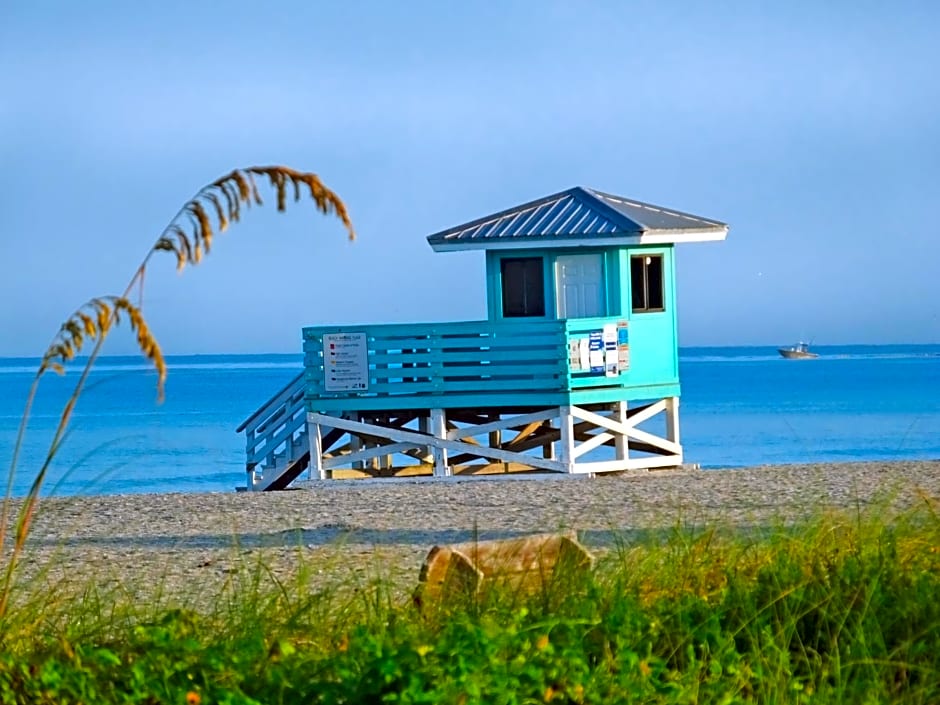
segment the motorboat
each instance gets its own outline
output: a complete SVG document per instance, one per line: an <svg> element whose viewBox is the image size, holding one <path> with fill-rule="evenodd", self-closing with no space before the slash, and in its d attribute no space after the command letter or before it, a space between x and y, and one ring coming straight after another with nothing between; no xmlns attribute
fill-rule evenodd
<svg viewBox="0 0 940 705"><path fill-rule="evenodd" d="M778 349L779 354L786 359L814 359L819 357L818 353L811 352L807 343L803 342L799 342L792 346Z"/></svg>

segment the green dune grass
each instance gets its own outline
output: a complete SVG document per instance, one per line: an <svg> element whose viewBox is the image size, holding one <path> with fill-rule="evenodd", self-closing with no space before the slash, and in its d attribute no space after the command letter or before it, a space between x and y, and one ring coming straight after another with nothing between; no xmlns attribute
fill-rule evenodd
<svg viewBox="0 0 940 705"><path fill-rule="evenodd" d="M43 584L27 583L4 623L0 673L0 699L12 703L891 703L940 703L940 525L934 500L925 499L923 505L897 516L871 507L854 515L826 514L794 526L681 528L622 541L600 558L594 572L564 571L535 592L525 593L497 583L474 595L454 594L443 603L419 609L382 577L383 566L376 565L371 580L312 588L310 566L302 565L290 583L265 570L263 559L244 567L203 609L187 607L194 595L176 594L141 603L114 590L105 596L91 585L74 599L53 599Z"/></svg>

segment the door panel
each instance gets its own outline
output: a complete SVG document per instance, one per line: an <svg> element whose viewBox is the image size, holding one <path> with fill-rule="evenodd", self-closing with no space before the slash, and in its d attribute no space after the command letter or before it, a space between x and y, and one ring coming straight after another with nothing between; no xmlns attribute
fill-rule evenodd
<svg viewBox="0 0 940 705"><path fill-rule="evenodd" d="M559 319L594 317L606 315L603 258L602 254L559 255L555 262L557 315Z"/></svg>

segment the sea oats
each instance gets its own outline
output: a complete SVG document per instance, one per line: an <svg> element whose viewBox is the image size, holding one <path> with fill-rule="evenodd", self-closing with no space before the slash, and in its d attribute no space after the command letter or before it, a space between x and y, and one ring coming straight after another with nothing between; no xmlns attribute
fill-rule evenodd
<svg viewBox="0 0 940 705"><path fill-rule="evenodd" d="M197 240L201 240L203 244L206 254L210 251L213 234L211 224L207 212L198 200L193 200L189 205L190 212L194 214L198 222L195 229Z"/></svg>
<svg viewBox="0 0 940 705"><path fill-rule="evenodd" d="M231 180L237 186L238 200L248 202L250 202L250 192L249 185L247 180L240 170L235 170L222 181L227 181Z"/></svg>
<svg viewBox="0 0 940 705"><path fill-rule="evenodd" d="M226 216L220 200L217 194L213 193L209 193L206 197L212 204L214 206L219 223L219 228L220 232L224 232L228 226L228 220Z"/></svg>
<svg viewBox="0 0 940 705"><path fill-rule="evenodd" d="M62 325L45 352L29 391L12 454L6 499L0 510L0 553L5 547L10 506L10 493L25 432L41 377L49 370L64 374L64 365L79 353L87 340L95 340L94 344L73 391L63 408L44 462L34 475L29 492L18 510L12 552L0 571L0 619L6 613L13 577L27 537L47 471L66 435L72 412L111 327L126 315L140 351L152 364L157 374L158 398L162 399L167 371L163 351L143 316L143 291L150 257L159 252L172 252L179 272L188 264L197 265L212 246L213 230L210 210L214 211L220 233L225 231L229 223L239 221L241 204L262 203L253 175L266 175L277 192L278 211L286 209L286 182L288 177L295 186L295 201L301 198L300 184L306 183L318 210L325 214L335 213L342 221L352 240L354 233L345 208L338 196L324 186L316 175L278 166L237 169L202 188L177 213L160 234L138 267L122 295L97 297L80 306ZM137 288L139 302L135 305L128 297Z"/></svg>
<svg viewBox="0 0 940 705"><path fill-rule="evenodd" d="M259 206L263 204L263 201L261 197L255 181L254 176L250 171L246 171L246 176L249 181L251 191L254 202Z"/></svg>

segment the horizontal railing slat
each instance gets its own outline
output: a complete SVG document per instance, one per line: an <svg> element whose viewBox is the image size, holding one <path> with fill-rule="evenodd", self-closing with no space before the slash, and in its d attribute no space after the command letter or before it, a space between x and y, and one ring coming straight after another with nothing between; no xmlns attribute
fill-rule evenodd
<svg viewBox="0 0 940 705"><path fill-rule="evenodd" d="M543 360L558 359L558 349L556 345L543 349L533 350L531 356L525 359L520 359L519 350L477 350L419 353L374 353L370 355L370 361L376 365L397 363L412 364L459 363L472 363L479 362L502 363L517 365L529 364L529 360Z"/></svg>
<svg viewBox="0 0 940 705"><path fill-rule="evenodd" d="M466 363L486 362L525 365L531 361L560 359L560 349L556 346L538 348L532 351L529 357L521 358L518 350L470 350L457 352L403 353L386 352L369 354L369 360L372 365L410 364L419 365L428 365L445 362ZM304 360L305 367L309 367L322 365L323 355L307 353Z"/></svg>
<svg viewBox="0 0 940 705"><path fill-rule="evenodd" d="M378 337L367 337L367 347L370 352L377 353L392 351L405 353L414 351L431 352L441 351L458 353L464 351L483 349L491 350L512 349L524 350L528 349L549 348L559 344L560 334L551 332L509 336L463 337L451 339L429 338L413 338L394 340ZM310 354L322 354L322 344L315 341L307 341L304 346L304 352Z"/></svg>
<svg viewBox="0 0 940 705"><path fill-rule="evenodd" d="M556 359L555 361L512 365L501 364L457 365L426 367L403 367L399 366L371 369L369 374L371 379L376 380L409 377L431 377L436 379L467 375L485 378L498 376L503 377L525 378L535 376L564 374L567 368Z"/></svg>
<svg viewBox="0 0 940 705"><path fill-rule="evenodd" d="M354 333L363 332L369 335L377 334L389 339L398 337L411 338L417 334L438 337L485 333L505 333L513 335L523 326L526 331L537 332L564 331L564 322L556 320L513 322L496 322L484 320L478 321L366 325L355 325L312 327L304 327L303 332L304 340L322 340L323 334L336 333Z"/></svg>
<svg viewBox="0 0 940 705"><path fill-rule="evenodd" d="M372 384L367 392L359 392L356 397L381 396L403 396L425 394L448 394L454 392L468 392L485 393L490 391L533 390L557 391L566 389L566 380L562 374L553 378L546 376L529 379L453 380L438 382L413 382L391 381ZM327 392L321 385L309 385L307 399L327 399L333 397L343 398L349 395Z"/></svg>

